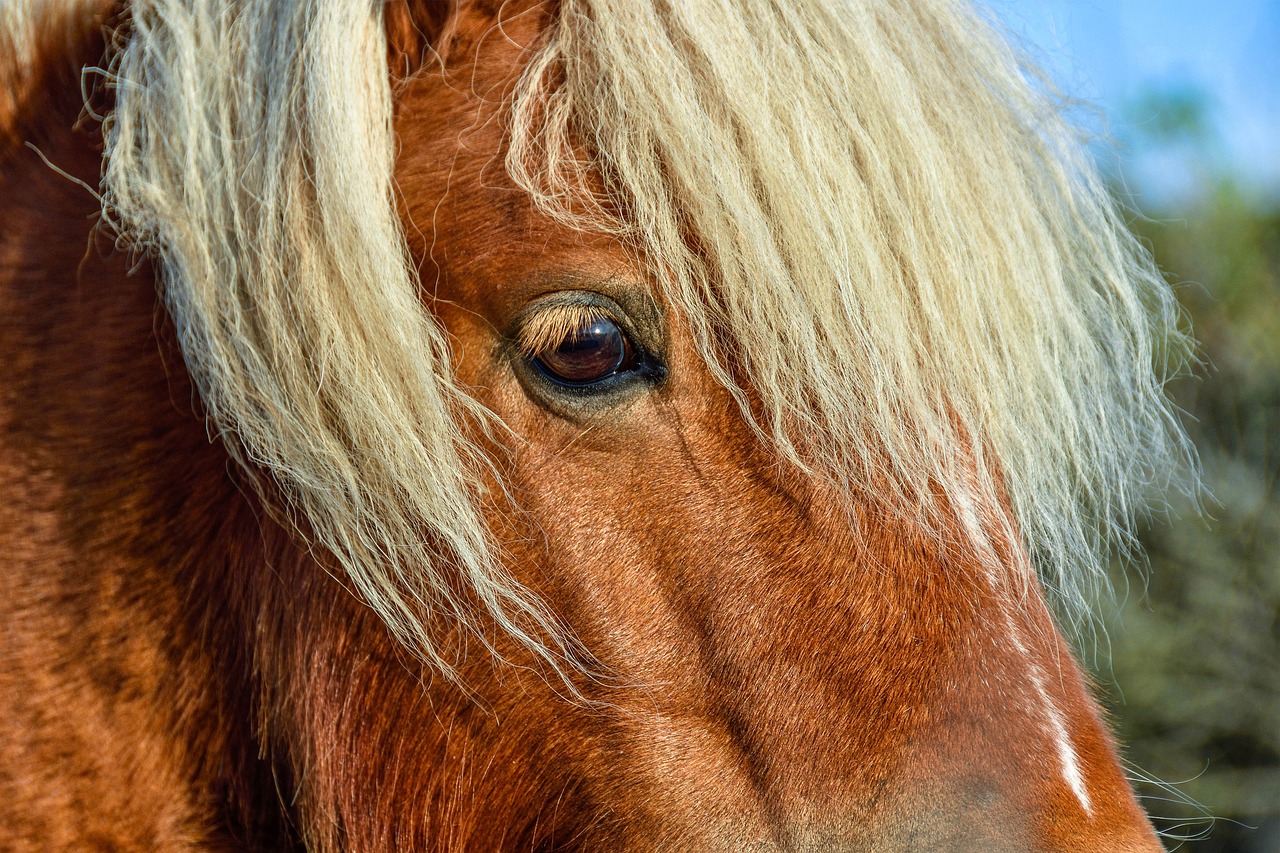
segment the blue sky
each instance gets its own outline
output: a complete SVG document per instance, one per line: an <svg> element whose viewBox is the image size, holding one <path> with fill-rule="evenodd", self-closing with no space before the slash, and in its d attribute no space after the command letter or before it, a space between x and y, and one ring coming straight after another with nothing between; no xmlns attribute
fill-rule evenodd
<svg viewBox="0 0 1280 853"><path fill-rule="evenodd" d="M1121 143L1121 173L1140 202L1163 206L1194 194L1205 174L1230 172L1255 193L1280 198L1280 0L985 0L1010 27L1033 43L1043 64L1064 92L1100 105L1108 116L1110 134ZM1190 93L1204 103L1210 138L1201 147L1152 144L1143 124L1158 121L1149 100L1143 108L1143 93Z"/></svg>

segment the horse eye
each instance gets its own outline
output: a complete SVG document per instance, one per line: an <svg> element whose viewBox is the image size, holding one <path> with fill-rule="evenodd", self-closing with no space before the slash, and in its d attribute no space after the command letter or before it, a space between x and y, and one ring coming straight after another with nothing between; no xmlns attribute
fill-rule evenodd
<svg viewBox="0 0 1280 853"><path fill-rule="evenodd" d="M619 373L633 369L636 365L635 349L627 336L613 320L603 317L586 321L553 348L538 354L532 359L533 365L545 376L555 383L574 387L587 386Z"/></svg>

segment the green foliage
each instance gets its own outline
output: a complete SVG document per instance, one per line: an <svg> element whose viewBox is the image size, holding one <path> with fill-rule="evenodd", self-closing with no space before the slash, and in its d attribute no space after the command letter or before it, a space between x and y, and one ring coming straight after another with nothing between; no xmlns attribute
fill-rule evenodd
<svg viewBox="0 0 1280 853"><path fill-rule="evenodd" d="M1157 785L1139 784L1139 793L1172 847L1174 835L1195 837L1180 849L1205 853L1216 851L1280 852L1280 490L1280 201L1258 203L1231 181L1221 181L1177 217L1138 220L1133 223L1175 285L1201 345L1203 363L1194 376L1174 382L1169 391L1189 415L1188 425L1200 449L1209 493L1202 514L1190 505L1173 507L1175 518L1153 524L1143 537L1151 559L1145 590L1134 585L1104 620L1108 629L1112 668L1099 674L1130 763L1144 772L1176 784L1181 793L1203 804L1199 810Z"/></svg>
<svg viewBox="0 0 1280 853"><path fill-rule="evenodd" d="M1150 87L1141 92L1127 110L1130 116L1142 119L1140 124L1136 124L1134 129L1144 137L1155 143L1190 140L1197 141L1205 139L1210 125L1208 117L1210 106L1204 93L1198 89L1190 87Z"/></svg>

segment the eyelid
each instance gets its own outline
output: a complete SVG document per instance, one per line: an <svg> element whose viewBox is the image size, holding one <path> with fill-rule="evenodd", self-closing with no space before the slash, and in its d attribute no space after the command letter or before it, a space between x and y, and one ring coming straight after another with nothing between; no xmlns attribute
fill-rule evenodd
<svg viewBox="0 0 1280 853"><path fill-rule="evenodd" d="M618 323L604 307L598 305L570 303L550 306L525 318L518 331L516 343L522 354L531 358L554 349L573 337L577 332L593 323L606 319Z"/></svg>

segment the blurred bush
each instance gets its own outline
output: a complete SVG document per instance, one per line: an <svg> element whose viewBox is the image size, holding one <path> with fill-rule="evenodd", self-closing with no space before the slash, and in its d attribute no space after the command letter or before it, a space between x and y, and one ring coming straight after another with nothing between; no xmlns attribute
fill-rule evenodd
<svg viewBox="0 0 1280 853"><path fill-rule="evenodd" d="M1136 788L1170 848L1201 853L1280 853L1280 488L1280 200L1253 193L1236 179L1202 177L1200 196L1174 212L1151 214L1132 223L1178 291L1201 346L1202 367L1170 386L1200 451L1209 494L1201 514L1192 505L1174 506L1175 520L1152 525L1143 535L1150 559L1149 573L1117 577L1118 600L1102 614L1106 631L1095 657L1098 680L1136 780L1146 776L1174 783L1173 788L1138 780ZM1173 131L1183 137L1197 129L1183 104Z"/></svg>

